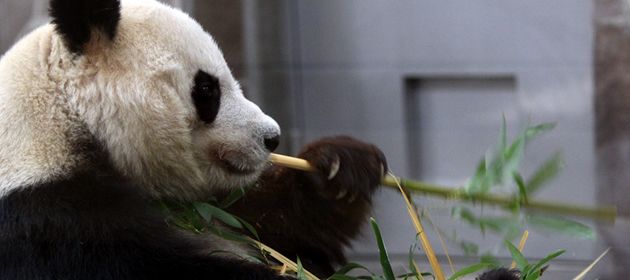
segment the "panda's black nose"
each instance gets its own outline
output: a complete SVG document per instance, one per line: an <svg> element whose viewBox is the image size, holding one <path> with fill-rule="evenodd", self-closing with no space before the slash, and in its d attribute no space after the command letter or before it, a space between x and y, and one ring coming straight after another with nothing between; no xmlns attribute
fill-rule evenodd
<svg viewBox="0 0 630 280"><path fill-rule="evenodd" d="M264 140L264 144L267 150L271 152L272 152L278 147L279 143L279 137L277 134L276 136L269 138L265 138Z"/></svg>

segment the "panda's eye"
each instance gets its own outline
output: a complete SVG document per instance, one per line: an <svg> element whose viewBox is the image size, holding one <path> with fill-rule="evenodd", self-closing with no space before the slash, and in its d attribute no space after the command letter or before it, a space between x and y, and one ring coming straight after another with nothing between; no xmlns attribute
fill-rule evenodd
<svg viewBox="0 0 630 280"><path fill-rule="evenodd" d="M212 123L218 114L220 106L221 96L220 84L217 78L203 71L199 70L195 76L194 81L194 85L192 89L191 96L195 106L199 119L205 123Z"/></svg>
<svg viewBox="0 0 630 280"><path fill-rule="evenodd" d="M210 94L214 93L214 89L216 89L211 85L203 85L201 88L204 93L206 94Z"/></svg>

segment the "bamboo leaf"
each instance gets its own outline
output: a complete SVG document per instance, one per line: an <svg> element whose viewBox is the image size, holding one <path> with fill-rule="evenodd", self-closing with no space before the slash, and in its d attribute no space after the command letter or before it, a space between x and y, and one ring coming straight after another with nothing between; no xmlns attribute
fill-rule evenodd
<svg viewBox="0 0 630 280"><path fill-rule="evenodd" d="M327 278L327 280L354 280L359 279L359 278L346 275L342 274L333 274L333 275Z"/></svg>
<svg viewBox="0 0 630 280"><path fill-rule="evenodd" d="M204 225L204 224L197 213L190 207L183 206L183 208L173 214L173 216L178 218L193 227L198 232L203 230L205 226Z"/></svg>
<svg viewBox="0 0 630 280"><path fill-rule="evenodd" d="M528 192L526 188L522 177L520 173L518 172L514 172L513 175L513 177L519 189L520 197L520 201L522 201L526 203L528 202Z"/></svg>
<svg viewBox="0 0 630 280"><path fill-rule="evenodd" d="M515 139L512 143L503 154L504 159L506 162L513 161L520 161L524 148L525 144L525 139L522 137L518 137L520 138Z"/></svg>
<svg viewBox="0 0 630 280"><path fill-rule="evenodd" d="M416 264L414 260L414 255L413 253L415 248L416 248L420 233L416 234L416 242L411 246L410 246L408 258L409 262L409 268L411 271L410 275L416 277L416 279L420 279L422 278L417 276L421 274L420 273L417 269L417 268ZM399 275L398 278L402 278Z"/></svg>
<svg viewBox="0 0 630 280"><path fill-rule="evenodd" d="M505 114L503 114L503 119L501 129L501 133L499 150L502 151L504 150L507 144L507 134Z"/></svg>
<svg viewBox="0 0 630 280"><path fill-rule="evenodd" d="M503 160L497 169L497 175L500 179L499 183L506 185L513 178L513 174L518 171L518 170L523 158L525 145L525 141L523 137L519 137L513 142L505 154Z"/></svg>
<svg viewBox="0 0 630 280"><path fill-rule="evenodd" d="M526 140L529 141L541 134L551 130L555 128L556 127L556 123L544 123L534 127L530 127L526 130L525 137Z"/></svg>
<svg viewBox="0 0 630 280"><path fill-rule="evenodd" d="M256 239L260 241L260 239L257 232L253 226L244 220L236 216L232 216L237 219L242 224L254 235Z"/></svg>
<svg viewBox="0 0 630 280"><path fill-rule="evenodd" d="M217 207L206 203L200 202L196 202L198 203L194 203L194 207L201 216L209 222L212 216L213 216L230 226L237 228L243 228L242 224L232 215Z"/></svg>
<svg viewBox="0 0 630 280"><path fill-rule="evenodd" d="M461 207L454 207L452 210L452 214L453 218L462 220L472 225L480 227L484 236L486 228L498 233L507 234L511 234L521 229L521 224L511 216L499 217L478 217L469 210L465 208Z"/></svg>
<svg viewBox="0 0 630 280"><path fill-rule="evenodd" d="M487 172L486 165L486 159L482 158L479 162L476 169L475 173L471 179L466 185L464 189L469 194L475 194L479 192L482 188L481 186L483 185Z"/></svg>
<svg viewBox="0 0 630 280"><path fill-rule="evenodd" d="M235 190L218 204L220 209L224 209L228 207L243 197L253 186L253 184L248 186L241 189L241 188Z"/></svg>
<svg viewBox="0 0 630 280"><path fill-rule="evenodd" d="M433 280L436 277L432 274L428 272L424 272L419 274L422 278L421 278L417 275L414 273L409 273L401 275L399 275L395 278L401 279L399 278L407 279L409 278L422 279L425 277L431 276Z"/></svg>
<svg viewBox="0 0 630 280"><path fill-rule="evenodd" d="M517 267L523 271L526 269L529 264L520 251L512 244L508 241L506 239L506 244L515 263L516 263Z"/></svg>
<svg viewBox="0 0 630 280"><path fill-rule="evenodd" d="M194 226L188 222L184 220L179 217L172 217L170 220L178 226L182 228L186 229L199 233L200 231Z"/></svg>
<svg viewBox="0 0 630 280"><path fill-rule="evenodd" d="M463 239L460 243L459 241L459 245L464 252L467 256L476 255L478 254L479 249L477 244L473 242L464 240Z"/></svg>
<svg viewBox="0 0 630 280"><path fill-rule="evenodd" d="M501 265L501 261L495 256L494 256L489 253L487 253L480 256L480 262L485 263L490 263L494 265L495 266L499 266Z"/></svg>
<svg viewBox="0 0 630 280"><path fill-rule="evenodd" d="M363 266L359 264L355 263L348 263L338 270L335 274L345 275L346 274L350 271L356 269L362 269L367 271L371 274L374 275L370 270Z"/></svg>
<svg viewBox="0 0 630 280"><path fill-rule="evenodd" d="M593 240L596 236L596 231L590 227L587 226L581 223L564 218L555 216L544 215L529 215L529 223L533 226L537 227L541 230L552 231L552 232L583 239Z"/></svg>
<svg viewBox="0 0 630 280"><path fill-rule="evenodd" d="M560 250L558 251L550 254L532 267L528 272L526 277L525 280L535 280L539 278L541 273L540 272L540 271L544 264L553 259L557 257L565 252L565 250Z"/></svg>
<svg viewBox="0 0 630 280"><path fill-rule="evenodd" d="M390 280L395 280L395 278L391 265L387 252L385 245L382 239L381 233L375 220L371 218L372 225L376 236L380 257L381 266L385 275L385 279Z"/></svg>
<svg viewBox="0 0 630 280"><path fill-rule="evenodd" d="M525 185L526 193L532 194L538 190L543 185L555 177L563 167L563 157L561 152L558 152L543 163L532 176Z"/></svg>
<svg viewBox="0 0 630 280"><path fill-rule="evenodd" d="M491 263L481 263L483 264L478 264L470 266L466 268L460 270L453 275L447 280L453 280L461 276L467 275L475 272L486 267L493 266L495 266Z"/></svg>
<svg viewBox="0 0 630 280"><path fill-rule="evenodd" d="M250 239L241 235L235 234L221 229L217 227L211 226L207 226L208 232L209 231L215 235L227 240L256 245L257 243Z"/></svg>
<svg viewBox="0 0 630 280"><path fill-rule="evenodd" d="M297 273L297 278L300 280L308 280L308 279L305 273L303 266L299 257L297 259L297 268L298 266Z"/></svg>

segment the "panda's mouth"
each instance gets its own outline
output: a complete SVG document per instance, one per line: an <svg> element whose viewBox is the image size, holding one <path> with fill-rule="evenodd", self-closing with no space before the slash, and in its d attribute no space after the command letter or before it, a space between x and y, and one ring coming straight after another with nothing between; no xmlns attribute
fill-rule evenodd
<svg viewBox="0 0 630 280"><path fill-rule="evenodd" d="M206 153L214 164L215 165L226 172L226 173L238 176L250 176L255 175L260 172L266 162L267 156L262 155L257 152L250 149L245 151L224 145L217 145Z"/></svg>
<svg viewBox="0 0 630 280"><path fill-rule="evenodd" d="M214 153L212 157L219 167L229 173L235 175L244 176L251 175L257 172L259 168L257 168L258 166L249 162L247 156L237 153L232 152L232 153L223 152L222 154Z"/></svg>
<svg viewBox="0 0 630 280"><path fill-rule="evenodd" d="M257 168L250 166L245 165L232 162L230 160L224 159L220 159L222 160L219 160L221 167L229 172L229 173L239 175L249 175L255 173L257 170Z"/></svg>

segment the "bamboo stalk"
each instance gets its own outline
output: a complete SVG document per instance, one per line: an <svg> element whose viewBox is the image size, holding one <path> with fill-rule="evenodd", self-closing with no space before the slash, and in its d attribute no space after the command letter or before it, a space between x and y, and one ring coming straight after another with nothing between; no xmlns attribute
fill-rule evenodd
<svg viewBox="0 0 630 280"><path fill-rule="evenodd" d="M514 204L514 198L507 196L502 196L489 194L481 195L466 195L454 188L435 185L413 180L392 177L389 175L383 178L382 185L393 188L398 188L397 179L406 191L444 197L454 199L469 200L477 202L491 203L503 206L508 206ZM519 206L535 210L549 212L560 214L588 218L610 222L614 222L616 218L616 207L611 205L596 207L592 207L529 199L527 202L521 202ZM269 162L273 164L301 170L317 172L317 169L304 159L275 154L271 154Z"/></svg>
<svg viewBox="0 0 630 280"><path fill-rule="evenodd" d="M607 248L603 253L599 255L599 257L594 260L588 267L573 279L574 280L581 280L584 276L585 274L589 272L596 263L603 257L605 256L610 249L611 248Z"/></svg>
<svg viewBox="0 0 630 280"><path fill-rule="evenodd" d="M413 223L427 256L429 262L434 272L434 274L437 280L444 280L446 279L435 254L418 217L412 206L412 205L401 185L397 183L397 185L407 204L407 209L411 218Z"/></svg>
<svg viewBox="0 0 630 280"><path fill-rule="evenodd" d="M265 251L269 252L269 256L270 255L283 264L283 266L280 271L282 275L286 272L286 268L288 268L295 272L298 272L298 265L290 259L281 254L270 247L256 240L250 238L250 240L256 243L257 247ZM307 270L303 269L304 272L308 280L319 280L316 276Z"/></svg>
<svg viewBox="0 0 630 280"><path fill-rule="evenodd" d="M522 252L523 248L529 234L529 231L525 231L520 243L519 247L518 248L519 252ZM515 265L516 265L515 261L513 261L510 267L510 269L514 269Z"/></svg>
<svg viewBox="0 0 630 280"><path fill-rule="evenodd" d="M308 171L317 172L318 170L314 167L307 161L303 159L271 153L268 162L273 164L287 167L301 170Z"/></svg>

